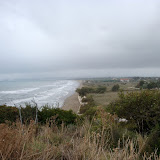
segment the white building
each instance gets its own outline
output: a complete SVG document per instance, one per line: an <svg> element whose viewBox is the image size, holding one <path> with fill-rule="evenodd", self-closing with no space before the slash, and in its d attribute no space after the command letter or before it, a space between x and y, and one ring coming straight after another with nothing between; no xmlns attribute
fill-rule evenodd
<svg viewBox="0 0 160 160"><path fill-rule="evenodd" d="M130 80L126 78L122 79L120 79L120 82L124 82L122 83L126 82L130 82Z"/></svg>

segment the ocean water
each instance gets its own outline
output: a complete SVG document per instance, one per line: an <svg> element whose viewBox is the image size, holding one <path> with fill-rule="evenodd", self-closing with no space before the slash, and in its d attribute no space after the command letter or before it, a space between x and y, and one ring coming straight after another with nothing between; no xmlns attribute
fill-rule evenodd
<svg viewBox="0 0 160 160"><path fill-rule="evenodd" d="M0 105L5 104L11 106L15 105L18 106L20 105L25 106L25 103L33 103L34 100L38 105L38 108L47 104L51 106L60 107L62 107L63 103L64 103L65 99L74 93L79 84L77 81L71 80L54 80L52 81L11 81L13 82L8 81L4 82L0 82Z"/></svg>

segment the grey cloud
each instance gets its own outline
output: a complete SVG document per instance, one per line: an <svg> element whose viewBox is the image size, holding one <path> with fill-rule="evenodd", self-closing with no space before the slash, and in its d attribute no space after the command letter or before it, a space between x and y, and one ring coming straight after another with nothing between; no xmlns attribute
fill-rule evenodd
<svg viewBox="0 0 160 160"><path fill-rule="evenodd" d="M29 0L22 1L18 0L7 0L5 1L0 1L0 49L1 61L0 74L22 74L38 75L43 74L48 76L51 72L53 76L72 76L74 72L74 76L94 76L127 75L129 76L144 73L147 75L159 75L160 64L159 62L160 56L159 51L160 53L160 13L159 15L160 4L158 0L134 0L136 1L120 0L106 1L102 0L98 1L94 0L83 1L75 0L71 0L67 1L63 0L49 0L45 1L41 0L37 0L33 1Z"/></svg>

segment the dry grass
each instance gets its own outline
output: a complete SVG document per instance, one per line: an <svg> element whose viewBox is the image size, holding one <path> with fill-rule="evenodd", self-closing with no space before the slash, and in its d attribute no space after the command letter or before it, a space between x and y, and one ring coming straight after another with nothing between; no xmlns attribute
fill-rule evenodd
<svg viewBox="0 0 160 160"><path fill-rule="evenodd" d="M89 94L92 95L93 98L96 105L98 106L102 105L100 106L106 106L111 102L115 101L118 97L118 92L107 92L103 94Z"/></svg>
<svg viewBox="0 0 160 160"><path fill-rule="evenodd" d="M24 125L22 130L22 126L18 122L12 125L4 124L0 124L0 159L5 160L106 160L136 160L140 159L144 147L147 139L140 136L135 140L131 140L129 139L122 141L120 146L120 140L118 147L111 149L110 145L111 145L113 139L112 132L112 126L116 125L114 121L114 117L106 113L102 113L98 120L96 119L91 122L86 120L83 125L79 126L71 126L65 127L62 123L62 127L57 127L54 123L49 127L48 123L44 126L36 126L31 121L30 125ZM147 160L153 159L157 160L160 158L155 154L147 156L143 153L142 159ZM96 121L101 122L101 127L98 127L95 131L94 124Z"/></svg>
<svg viewBox="0 0 160 160"><path fill-rule="evenodd" d="M103 86L107 87L107 91L111 91L113 86L116 84L119 84L120 88L120 89L127 90L127 91L131 89L128 88L133 87L135 87L137 84L137 82L130 82L126 83L118 82L110 82L96 81L90 81L90 83L84 82L83 85L85 87L94 87Z"/></svg>
<svg viewBox="0 0 160 160"><path fill-rule="evenodd" d="M93 98L96 105L99 106L105 106L105 107L111 103L112 102L113 102L119 98L119 97L118 93L120 92L116 92L108 91L110 92L106 92L103 94L90 94L88 95L92 95ZM125 94L129 92L133 92L131 91L124 91ZM138 91L133 91L136 92L140 92Z"/></svg>
<svg viewBox="0 0 160 160"><path fill-rule="evenodd" d="M133 87L137 85L137 82L133 82L125 83L126 84L119 82L109 82L95 81L91 81L91 83L84 83L84 87L91 87L106 86L107 88L107 92L103 93L105 94L101 94L93 93L88 95L92 95L93 98L96 105L99 106L106 106L110 103L114 101L118 98L118 92L112 92L112 88L115 84L119 84L120 88L120 89L124 90L124 94L125 93L132 91L138 91L136 90L130 89L130 87Z"/></svg>

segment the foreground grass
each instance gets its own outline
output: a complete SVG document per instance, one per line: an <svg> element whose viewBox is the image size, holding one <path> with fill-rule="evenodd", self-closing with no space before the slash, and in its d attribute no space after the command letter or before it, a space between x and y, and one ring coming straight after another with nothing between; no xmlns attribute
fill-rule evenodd
<svg viewBox="0 0 160 160"><path fill-rule="evenodd" d="M45 125L36 125L31 121L30 125L25 125L21 126L19 122L17 122L11 125L7 124L0 124L0 159L5 160L13 160L17 159L26 160L75 160L130 160L135 160L142 159L149 160L153 159L157 160L160 158L154 153L149 155L143 151L147 142L147 138L140 135L137 135L135 139L126 138L119 140L117 144L114 146L115 137L115 133L114 129L116 126L112 116L107 114L101 113L101 118L95 120L93 119L91 123L87 120L81 125L71 125L65 126L62 124L59 128L53 121Z"/></svg>

